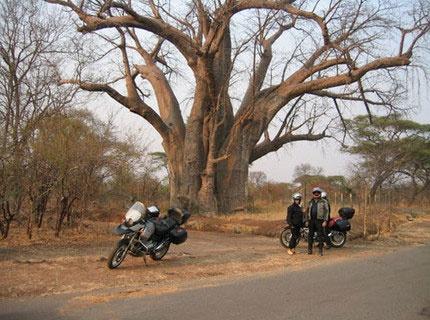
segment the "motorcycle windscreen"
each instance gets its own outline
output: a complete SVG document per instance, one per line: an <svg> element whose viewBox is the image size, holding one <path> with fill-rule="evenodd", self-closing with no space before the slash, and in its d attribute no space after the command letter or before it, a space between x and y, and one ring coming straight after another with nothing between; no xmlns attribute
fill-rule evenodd
<svg viewBox="0 0 430 320"><path fill-rule="evenodd" d="M138 221L144 215L146 211L146 207L140 202L135 202L132 207L130 207L125 215L125 220L127 221L131 220L133 223Z"/></svg>

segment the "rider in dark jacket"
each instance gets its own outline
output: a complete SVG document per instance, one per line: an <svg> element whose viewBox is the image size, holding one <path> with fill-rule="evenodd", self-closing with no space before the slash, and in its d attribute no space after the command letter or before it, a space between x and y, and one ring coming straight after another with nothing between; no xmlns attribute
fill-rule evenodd
<svg viewBox="0 0 430 320"><path fill-rule="evenodd" d="M329 249L331 248L331 243L328 234L329 234L329 230L328 223L324 229L324 234L325 238L324 241L326 244L326 248ZM328 221L330 221L331 217L331 209L330 202L325 191L324 190L321 194L321 198L326 200L328 205Z"/></svg>
<svg viewBox="0 0 430 320"><path fill-rule="evenodd" d="M287 212L287 223L291 228L292 236L289 243L288 255L289 253L291 255L295 253L295 248L297 244L297 241L300 236L300 230L303 224L304 217L302 208L300 204L302 197L300 193L294 193L292 199L293 197L293 203L288 207Z"/></svg>
<svg viewBox="0 0 430 320"><path fill-rule="evenodd" d="M317 240L319 244L319 249L321 257L323 254L324 230L328 223L328 219L329 209L328 204L326 200L321 198L322 191L318 186L312 190L313 198L309 203L307 211L307 218L309 225L308 248L308 254L312 254L312 250L314 237L315 232L317 232Z"/></svg>

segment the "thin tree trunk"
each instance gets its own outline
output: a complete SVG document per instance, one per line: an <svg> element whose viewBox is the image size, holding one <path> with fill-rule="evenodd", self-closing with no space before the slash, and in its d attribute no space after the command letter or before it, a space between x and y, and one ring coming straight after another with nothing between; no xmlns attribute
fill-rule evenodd
<svg viewBox="0 0 430 320"><path fill-rule="evenodd" d="M43 222L44 212L40 212L42 213L38 214L37 223L37 227L40 229L42 226Z"/></svg>
<svg viewBox="0 0 430 320"><path fill-rule="evenodd" d="M67 214L68 202L68 197L62 197L62 199L60 201L60 209L58 213L58 216L55 231L55 236L58 237L60 237L59 236L63 222Z"/></svg>
<svg viewBox="0 0 430 320"><path fill-rule="evenodd" d="M37 206L37 212L38 220L37 218L38 224L38 228L41 228L43 222L43 218L46 211L47 205L49 198L49 193L48 193L41 198Z"/></svg>
<svg viewBox="0 0 430 320"><path fill-rule="evenodd" d="M11 220L6 220L4 230L3 237L1 238L6 239L8 236L10 228Z"/></svg>
<svg viewBox="0 0 430 320"><path fill-rule="evenodd" d="M29 211L27 221L27 234L29 239L32 239L33 223L33 218L32 220L33 215L33 211Z"/></svg>
<svg viewBox="0 0 430 320"><path fill-rule="evenodd" d="M2 239L6 239L8 237L10 229L10 226L14 218L14 213L13 215L10 209L10 205L8 201L6 201L6 202L2 204L3 218L4 216L3 227L3 232Z"/></svg>

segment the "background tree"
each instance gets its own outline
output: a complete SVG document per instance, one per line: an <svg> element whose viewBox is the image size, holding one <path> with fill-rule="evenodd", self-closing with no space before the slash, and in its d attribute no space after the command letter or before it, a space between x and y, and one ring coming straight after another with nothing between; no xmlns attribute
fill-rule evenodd
<svg viewBox="0 0 430 320"><path fill-rule="evenodd" d="M65 222L70 225L84 214L88 214L90 202L95 201L106 202L106 193L114 200L119 200L114 195L113 191L128 202L133 198L138 198L142 201L142 193L148 197L155 194L157 189L154 185L154 179L151 175L152 167L142 167L145 162L143 150L139 149L134 141L130 140L121 141L114 133L114 129L111 122L104 123L97 119L90 112L83 110L76 110L56 114L40 121L34 135L31 139L29 147L30 153L27 161L30 175L27 179L27 186L32 210L28 211L29 216L33 216L40 228L49 201L54 204L55 216L55 232L58 237ZM31 235L31 218L28 222L29 235ZM108 201L102 205L106 209L109 205Z"/></svg>
<svg viewBox="0 0 430 320"><path fill-rule="evenodd" d="M359 155L361 159L359 163L360 169L371 185L369 195L372 202L374 202L377 190L389 179L397 178L400 175L405 175L410 178L414 186L414 195L420 194L419 188L428 188L428 178L430 131L430 125L417 123L403 118L397 114L393 114L385 117L374 117L371 123L367 117L361 116L356 117L353 121L348 121L348 125L351 129L352 137L354 145L345 149L349 153Z"/></svg>
<svg viewBox="0 0 430 320"><path fill-rule="evenodd" d="M293 178L294 178L293 182L300 184L304 199L308 199L310 194L311 189L316 186L321 184L321 182L323 175L323 169L320 167L314 167L307 163L303 163L295 167L294 172Z"/></svg>
<svg viewBox="0 0 430 320"><path fill-rule="evenodd" d="M410 160L402 170L400 170L400 174L406 175L411 181L412 189L410 196L409 202L412 203L421 195L426 192L430 192L430 142L427 135L427 139L422 139L421 144L420 142L421 138L417 138L416 148L413 148L413 152Z"/></svg>
<svg viewBox="0 0 430 320"><path fill-rule="evenodd" d="M27 167L26 156L28 152L28 141L40 119L67 107L74 96L76 90L72 88L58 87L58 69L62 67L61 53L66 52L67 26L67 18L58 12L52 14L45 3L34 0L25 1L5 0L0 3L0 147L0 208L2 217L0 221L0 229L3 237L7 237L10 223L20 213L26 193L25 182L27 174Z"/></svg>
<svg viewBox="0 0 430 320"><path fill-rule="evenodd" d="M65 79L61 83L76 85L85 90L105 93L129 110L145 119L159 133L168 161L171 203L177 203L178 195L186 196L202 210L228 212L245 206L249 164L269 153L277 150L287 143L300 140L318 140L328 136L329 128L342 126L343 102L363 102L369 117L373 105L394 108L395 97L402 93L397 71L411 64L413 54L426 39L429 31L429 4L424 1L404 1L400 5L385 1L266 1L240 0L208 1L194 0L181 3L166 1L99 1L45 0L65 7L79 22L78 32L101 40L103 51L97 55L96 64L87 69L80 65L78 77ZM180 67L182 75L191 74L190 82L192 87L191 107L186 122L171 77L175 75L175 66ZM116 60L122 71L115 73L108 61ZM148 94L155 95L155 102L148 98ZM246 92L238 97L234 96L235 92Z"/></svg>

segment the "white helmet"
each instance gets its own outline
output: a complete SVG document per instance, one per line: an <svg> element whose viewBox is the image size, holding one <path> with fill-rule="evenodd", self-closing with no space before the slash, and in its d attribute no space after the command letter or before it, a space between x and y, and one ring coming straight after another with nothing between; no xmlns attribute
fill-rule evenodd
<svg viewBox="0 0 430 320"><path fill-rule="evenodd" d="M322 189L320 187L316 187L312 189L312 193L320 193L321 194L322 193Z"/></svg>
<svg viewBox="0 0 430 320"><path fill-rule="evenodd" d="M321 194L321 198L322 198L326 199L327 198L327 194L324 190Z"/></svg>
<svg viewBox="0 0 430 320"><path fill-rule="evenodd" d="M295 193L292 195L292 199L295 200L300 200L302 199L302 195L299 193Z"/></svg>

